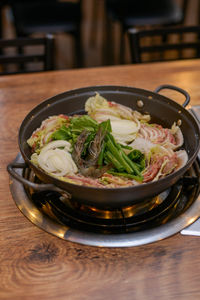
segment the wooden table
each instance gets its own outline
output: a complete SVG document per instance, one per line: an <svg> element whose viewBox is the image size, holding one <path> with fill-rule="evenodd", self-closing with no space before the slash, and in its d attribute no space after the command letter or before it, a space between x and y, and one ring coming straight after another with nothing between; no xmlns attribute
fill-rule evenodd
<svg viewBox="0 0 200 300"><path fill-rule="evenodd" d="M60 299L88 299L126 299L188 299L200 299L200 237L183 236L179 233L167 239L148 245L129 248L100 248L81 245L62 240L47 233L38 228L26 219L16 207L9 190L9 177L6 171L7 164L13 160L19 151L17 141L19 127L26 114L36 105L47 98L67 90L92 85L127 85L152 90L161 84L173 84L185 89L191 94L191 105L200 104L200 59L180 62L162 63L133 66L121 66L50 72L46 73L23 75L14 75L0 77L0 146L0 299ZM168 96L181 102L183 101L182 97L174 92L164 92Z"/></svg>

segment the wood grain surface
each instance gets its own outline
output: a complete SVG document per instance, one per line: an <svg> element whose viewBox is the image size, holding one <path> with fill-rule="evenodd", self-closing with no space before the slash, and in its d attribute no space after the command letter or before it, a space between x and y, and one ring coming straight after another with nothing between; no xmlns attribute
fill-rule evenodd
<svg viewBox="0 0 200 300"><path fill-rule="evenodd" d="M167 239L143 246L128 248L103 248L86 246L64 241L45 232L35 226L24 217L15 205L9 190L9 177L6 171L7 164L13 160L19 151L17 138L19 126L26 115L34 106L51 96L72 89L93 85L124 85L153 90L160 84L173 84L185 89L191 94L191 105L200 104L200 59L188 61L131 66L121 66L50 72L37 74L19 75L13 75L0 77L0 212L0 299L30 300L35 299L68 299L73 300L92 299L96 300L105 299L150 299L154 300L161 299L200 299L200 237L183 236L179 233ZM179 102L183 102L182 96L172 91L165 91L166 95Z"/></svg>

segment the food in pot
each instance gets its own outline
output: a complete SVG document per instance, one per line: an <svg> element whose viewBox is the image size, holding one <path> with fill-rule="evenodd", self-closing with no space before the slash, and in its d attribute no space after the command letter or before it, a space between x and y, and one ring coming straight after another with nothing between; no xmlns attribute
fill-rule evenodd
<svg viewBox="0 0 200 300"><path fill-rule="evenodd" d="M151 123L151 116L147 114L143 114L123 105L113 102L107 100L97 93L95 96L89 98L85 104L85 115L79 115L67 116L62 114L57 116L51 116L42 122L41 127L35 130L27 142L32 150L31 162L52 176L54 176L61 180L75 184L104 188L111 188L132 186L158 180L174 172L185 165L189 157L184 149L178 150L183 145L184 139L180 128L174 123L171 128L164 128L160 125Z"/></svg>

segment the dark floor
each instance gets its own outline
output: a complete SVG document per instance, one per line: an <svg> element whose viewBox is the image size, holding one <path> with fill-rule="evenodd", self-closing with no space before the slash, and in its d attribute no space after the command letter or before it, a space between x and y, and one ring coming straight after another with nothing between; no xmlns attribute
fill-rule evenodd
<svg viewBox="0 0 200 300"><path fill-rule="evenodd" d="M100 66L105 64L103 57L103 50L105 45L103 45L105 25L104 22L104 0L84 0L83 14L82 31L83 41L84 63L84 67L91 67ZM62 34L58 34L56 37L56 69L66 69L74 67L73 51L73 41L72 37ZM190 0L186 17L185 23L190 25L197 24L198 15L198 10L197 8L200 3L200 0ZM3 13L4 27L4 38L11 38L15 36L14 29L12 22L12 16L8 7L5 8ZM113 25L115 41L114 46L115 51L114 54L114 63L118 64L119 49L118 45L119 41L119 24ZM126 55L125 62L128 63L130 62L128 47L126 47ZM181 5L183 0L176 0Z"/></svg>

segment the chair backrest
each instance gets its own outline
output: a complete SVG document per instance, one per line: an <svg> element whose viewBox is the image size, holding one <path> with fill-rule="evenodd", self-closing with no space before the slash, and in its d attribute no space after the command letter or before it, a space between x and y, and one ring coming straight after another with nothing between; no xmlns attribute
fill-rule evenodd
<svg viewBox="0 0 200 300"><path fill-rule="evenodd" d="M0 75L9 74L24 73L53 70L54 68L54 36L49 34L44 37L40 38L26 38L4 39L0 39Z"/></svg>
<svg viewBox="0 0 200 300"><path fill-rule="evenodd" d="M133 63L139 63L157 61L161 61L176 60L192 58L200 58L200 26L181 26L179 27L166 27L157 29L145 30L141 30L133 28L128 30L129 44L130 45L131 61Z"/></svg>
<svg viewBox="0 0 200 300"><path fill-rule="evenodd" d="M141 26L145 26L172 25L182 24L184 16L184 11L182 10L186 7L185 2L189 0L184 0L183 5L179 5L176 0L155 0L151 1L147 0L139 0L141 1L133 0L105 0L106 6L106 10L108 14L113 20L118 21L122 24L125 30L131 27Z"/></svg>
<svg viewBox="0 0 200 300"><path fill-rule="evenodd" d="M10 0L10 5L11 11L13 18L13 22L15 29L17 37L25 36L29 36L35 33L53 33L51 34L66 32L70 33L75 34L77 26L81 23L82 13L81 9L82 5L82 0L70 0L66 1L54 0Z"/></svg>

